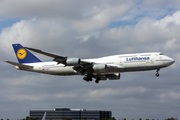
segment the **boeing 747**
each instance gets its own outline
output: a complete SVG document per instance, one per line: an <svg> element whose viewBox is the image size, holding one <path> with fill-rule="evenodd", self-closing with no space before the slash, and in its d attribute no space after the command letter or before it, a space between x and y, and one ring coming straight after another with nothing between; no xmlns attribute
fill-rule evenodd
<svg viewBox="0 0 180 120"><path fill-rule="evenodd" d="M79 59L81 58L63 56L47 52L37 49L33 48L25 47L19 44L12 44L13 47L17 58L19 62L19 63L8 61L4 61L6 62L15 65L16 69L21 70L34 72L47 74L56 75L66 76L69 75L83 75L84 77L83 79L88 82L93 80L94 77L96 83L99 83L99 81L108 80L106 79L113 80L119 80L120 78L120 73L124 72L143 71L152 70L156 70L156 75L158 78L159 74L159 69L167 67L171 65L176 61L160 52L139 53L133 54L122 54L91 59ZM47 62L43 62L30 52L29 50L48 56L53 58L53 61Z"/></svg>

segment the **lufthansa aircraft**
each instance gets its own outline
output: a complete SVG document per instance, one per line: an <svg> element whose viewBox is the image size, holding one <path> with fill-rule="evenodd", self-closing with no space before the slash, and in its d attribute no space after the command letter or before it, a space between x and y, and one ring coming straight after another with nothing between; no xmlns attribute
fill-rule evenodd
<svg viewBox="0 0 180 120"><path fill-rule="evenodd" d="M158 71L162 68L167 67L171 65L176 61L160 52L143 53L129 54L123 54L104 57L91 59L83 59L72 57L62 56L54 54L37 49L26 47L21 46L23 45L17 44L12 44L13 47L19 63L8 61L4 61L6 62L15 65L16 69L21 70L35 72L54 75L64 75L62 76L71 75L83 75L84 77L83 79L88 82L95 78L95 82L99 84L99 81L106 80L107 78L110 80L119 80L120 78L120 73L125 72L139 71L156 70L156 74L157 78L159 75ZM27 50L29 50L48 56L53 58L53 61L47 62L43 62L40 60L30 52Z"/></svg>

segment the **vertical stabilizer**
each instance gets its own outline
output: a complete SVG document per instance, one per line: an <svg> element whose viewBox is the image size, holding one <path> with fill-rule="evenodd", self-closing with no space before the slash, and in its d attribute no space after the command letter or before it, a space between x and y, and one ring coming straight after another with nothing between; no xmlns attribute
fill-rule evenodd
<svg viewBox="0 0 180 120"><path fill-rule="evenodd" d="M26 49L20 44L12 44L13 47L17 58L19 62L19 63L23 64L21 63L30 63L41 62L41 60L40 60L34 55Z"/></svg>

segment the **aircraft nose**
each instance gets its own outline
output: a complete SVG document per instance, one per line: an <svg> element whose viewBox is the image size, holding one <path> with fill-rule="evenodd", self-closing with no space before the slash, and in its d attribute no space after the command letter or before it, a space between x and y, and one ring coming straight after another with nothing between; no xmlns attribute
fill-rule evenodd
<svg viewBox="0 0 180 120"><path fill-rule="evenodd" d="M169 65L168 66L173 64L175 61L175 60L167 56L166 55L167 62L165 64Z"/></svg>
<svg viewBox="0 0 180 120"><path fill-rule="evenodd" d="M171 60L172 64L176 61L174 59Z"/></svg>
<svg viewBox="0 0 180 120"><path fill-rule="evenodd" d="M176 61L174 59L170 58L170 62L168 63L172 64Z"/></svg>

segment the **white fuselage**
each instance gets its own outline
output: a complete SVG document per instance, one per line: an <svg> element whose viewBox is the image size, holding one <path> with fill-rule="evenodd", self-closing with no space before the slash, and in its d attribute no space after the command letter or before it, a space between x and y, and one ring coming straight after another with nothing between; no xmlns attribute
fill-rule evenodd
<svg viewBox="0 0 180 120"><path fill-rule="evenodd" d="M92 59L82 59L82 61L88 62L92 62L93 64L100 63L116 67L118 69L111 69L113 68L108 69L108 66L106 71L99 73L103 75L104 74L118 73L125 72L140 71L153 70L163 68L168 66L174 63L175 62L174 59L170 58L171 57L166 56L159 52L155 52L153 53L145 53L127 54L123 54L110 56ZM33 68L29 68L25 69L25 68L22 69L16 66L17 69L29 71L42 73L56 75L77 75L81 74L72 68L75 66L66 66L63 64L57 64L59 63L52 61L54 62L41 62L25 64L25 65L29 65L34 67ZM94 73L92 74L96 74L98 73Z"/></svg>

